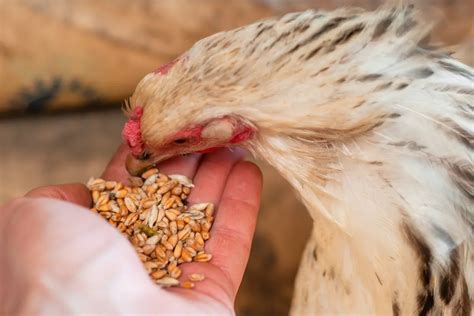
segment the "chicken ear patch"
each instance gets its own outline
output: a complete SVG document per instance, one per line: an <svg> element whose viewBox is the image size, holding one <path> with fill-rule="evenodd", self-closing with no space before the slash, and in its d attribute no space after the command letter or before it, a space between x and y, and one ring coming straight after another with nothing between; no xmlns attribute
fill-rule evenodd
<svg viewBox="0 0 474 316"><path fill-rule="evenodd" d="M224 118L217 120L211 122L204 127L201 133L201 138L216 140L225 141L225 142L232 138L234 131L234 123L229 120Z"/></svg>

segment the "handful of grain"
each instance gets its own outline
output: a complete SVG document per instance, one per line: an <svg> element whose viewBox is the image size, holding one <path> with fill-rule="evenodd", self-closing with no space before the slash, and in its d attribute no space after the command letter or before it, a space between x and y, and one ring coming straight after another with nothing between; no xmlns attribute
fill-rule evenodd
<svg viewBox="0 0 474 316"><path fill-rule="evenodd" d="M182 275L182 271L178 266L182 263L195 261L202 262L208 262L213 256L204 251L205 242L210 238L210 230L213 220L214 205L210 203L201 203L190 206L186 205L186 200L193 185L190 179L181 175L166 175L159 173L158 169L152 168L143 173L141 177L134 177L130 178L131 187L119 182L91 178L86 185L91 192L93 203L91 210L98 213L127 237L134 247L147 272L156 283L165 286L179 286L178 278ZM191 274L188 281L183 282L180 286L188 288L195 287L193 282L203 280L204 276L197 274Z"/></svg>

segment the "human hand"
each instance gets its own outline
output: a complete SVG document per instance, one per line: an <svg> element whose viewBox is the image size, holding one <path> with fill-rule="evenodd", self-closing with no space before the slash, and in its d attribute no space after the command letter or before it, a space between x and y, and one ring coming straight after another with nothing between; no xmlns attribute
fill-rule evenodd
<svg viewBox="0 0 474 316"><path fill-rule="evenodd" d="M4 206L1 211L0 224L0 250L2 257L0 264L0 297L3 301L0 305L0 314L25 314L29 313L62 314L95 312L108 313L125 313L129 312L166 313L232 314L235 297L247 263L258 210L261 188L261 174L256 166L248 162L242 162L242 152L220 151L204 156L202 160L196 155L175 158L160 165L159 169L166 174L177 173L184 174L193 180L196 186L189 197L189 203L214 202L217 208L215 221L205 250L214 256L210 263L195 262L183 264L182 279L190 273L200 273L206 276L205 280L196 284L194 291L178 288L164 289L157 286L150 280L129 242L103 219L86 209L91 203L89 192L83 184L70 184L38 188ZM103 178L125 182L128 176L123 165L127 151L123 145L115 155L103 174Z"/></svg>

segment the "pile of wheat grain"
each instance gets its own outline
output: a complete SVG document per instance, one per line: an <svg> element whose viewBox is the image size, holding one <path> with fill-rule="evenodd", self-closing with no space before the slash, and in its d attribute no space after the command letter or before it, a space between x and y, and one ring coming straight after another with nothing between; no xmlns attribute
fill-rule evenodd
<svg viewBox="0 0 474 316"><path fill-rule="evenodd" d="M181 175L164 175L156 168L152 168L143 173L141 177L133 177L129 179L130 187L120 182L91 178L86 185L92 193L93 206L91 210L98 213L127 237L134 247L147 272L156 283L165 286L175 286L180 285L178 278L183 274L179 264L193 261L202 262L209 262L213 256L204 250L205 243L210 237L210 229L213 222L214 205L210 203L201 203L190 206L185 203L193 185L190 179ZM181 287L194 288L194 282L204 280L204 275L193 273L188 276L188 280L181 283Z"/></svg>

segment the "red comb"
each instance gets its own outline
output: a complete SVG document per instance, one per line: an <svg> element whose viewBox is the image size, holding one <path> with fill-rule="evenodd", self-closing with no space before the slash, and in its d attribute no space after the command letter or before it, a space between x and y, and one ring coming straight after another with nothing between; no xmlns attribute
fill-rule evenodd
<svg viewBox="0 0 474 316"><path fill-rule="evenodd" d="M141 130L140 126L141 124L140 120L143 113L143 108L140 106L136 106L129 120L125 124L122 132L122 136L124 140L128 145L131 151L134 156L138 156L144 151L143 144L141 137Z"/></svg>
<svg viewBox="0 0 474 316"><path fill-rule="evenodd" d="M174 64L178 62L178 59L176 59L172 61L157 68L154 72L156 74L160 74L164 75L168 73L174 65Z"/></svg>

